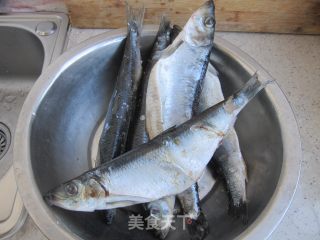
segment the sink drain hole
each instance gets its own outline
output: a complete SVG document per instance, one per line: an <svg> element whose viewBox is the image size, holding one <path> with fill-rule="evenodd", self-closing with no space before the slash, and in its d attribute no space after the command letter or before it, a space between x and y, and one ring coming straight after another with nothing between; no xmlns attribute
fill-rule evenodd
<svg viewBox="0 0 320 240"><path fill-rule="evenodd" d="M11 139L11 135L9 129L2 123L0 123L0 159L4 158L3 157L7 152L9 148Z"/></svg>

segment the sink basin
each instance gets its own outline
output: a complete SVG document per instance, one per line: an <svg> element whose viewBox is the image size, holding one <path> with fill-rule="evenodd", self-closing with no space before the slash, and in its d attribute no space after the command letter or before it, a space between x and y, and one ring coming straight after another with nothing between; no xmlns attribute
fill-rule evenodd
<svg viewBox="0 0 320 240"><path fill-rule="evenodd" d="M41 75L24 104L17 128L15 145L20 147L15 148L14 166L22 197L29 212L35 222L46 236L51 239L155 239L149 231L128 230L128 218L130 213L123 209L119 210L115 223L110 226L106 225L97 213L88 213L74 212L48 206L43 200L42 195L55 186L80 174L92 167L92 149L96 149L93 139L106 111L121 60L126 29L109 32L88 40L62 55ZM228 215L228 201L227 194L220 182L201 203L207 216L211 231L207 239L266 239L279 223L289 206L295 190L299 175L301 154L300 141L297 125L289 104L278 86L274 84L269 86L244 109L236 123L236 129L238 133L243 154L247 162L249 178L248 187L249 211L249 222L244 226L239 219L235 219ZM211 61L220 73L224 94L229 95L240 87L257 71L260 78L272 78L266 71L248 56L222 39L216 38ZM144 57L149 52L156 33L156 28L149 26L144 29L142 41L142 52ZM182 230L182 225L177 220L176 225L177 229L170 232L167 239L188 239L188 232Z"/></svg>
<svg viewBox="0 0 320 240"><path fill-rule="evenodd" d="M0 211L0 238L8 237L16 231L22 224L27 214L23 207L22 201L17 191L12 165L13 153L13 144L15 131L18 118L21 108L28 93L45 67L54 59L61 54L64 48L65 41L68 25L68 19L66 15L62 14L42 14L13 14L0 16L0 112L0 196L1 200Z"/></svg>

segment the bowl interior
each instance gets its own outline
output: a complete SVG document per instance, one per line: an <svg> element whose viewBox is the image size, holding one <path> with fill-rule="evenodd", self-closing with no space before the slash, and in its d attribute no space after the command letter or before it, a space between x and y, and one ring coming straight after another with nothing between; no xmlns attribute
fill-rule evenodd
<svg viewBox="0 0 320 240"><path fill-rule="evenodd" d="M77 176L91 168L91 151L93 137L106 112L121 61L124 43L122 38L103 45L93 48L73 63L59 75L43 98L32 123L30 144L32 166L35 179L39 189L42 194L63 182ZM207 239L230 239L235 237L245 230L257 217L263 210L274 193L280 174L283 158L283 148L280 127L276 113L267 94L263 91L244 109L237 120L236 125L242 151L247 164L248 174L247 192L249 204L249 221L247 225L243 225L241 221L228 215L228 196L223 183L220 179L212 191L201 203L210 225L210 235ZM139 206L131 208L119 209L114 224L107 226L98 212L88 213L75 212L59 209L55 207L50 208L59 222L60 226L84 239L155 239L150 231L128 230L129 215L134 214L143 209ZM249 79L250 75L242 65L216 45L210 60L219 72L225 96L230 95ZM175 219L176 230L171 231L166 239L188 239L188 232L184 230L181 219ZM149 52L154 39L154 35L145 35L142 39L142 52L144 59ZM209 164L210 169L214 169L214 164Z"/></svg>

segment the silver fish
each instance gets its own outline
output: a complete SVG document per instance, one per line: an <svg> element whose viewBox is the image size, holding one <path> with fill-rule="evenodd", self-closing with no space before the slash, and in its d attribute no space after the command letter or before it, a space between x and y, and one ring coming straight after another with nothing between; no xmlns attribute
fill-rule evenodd
<svg viewBox="0 0 320 240"><path fill-rule="evenodd" d="M110 161L114 158L125 152L128 133L136 104L136 99L137 91L142 73L142 65L140 49L140 34L142 27L144 12L144 8L138 9L134 9L127 5L128 25L128 31L123 58L112 97L109 106L99 144L100 157L100 161L102 164ZM115 214L115 210L106 211L107 224L111 224Z"/></svg>
<svg viewBox="0 0 320 240"><path fill-rule="evenodd" d="M164 15L161 19L159 28L154 45L149 58L141 84L139 98L139 102L138 106L136 110L136 116L132 135L133 137L131 145L132 149L140 145L148 142L149 138L148 134L146 130L146 119L145 115L146 109L146 97L148 82L150 74L152 68L160 58L163 50L169 45L170 41L170 35L171 31L170 22ZM169 216L173 215L174 205L175 203L174 198L163 198L147 204L146 207L150 213L150 217L153 217L157 226L155 229L155 235L162 239L166 237L170 229L170 225L165 222L170 220Z"/></svg>
<svg viewBox="0 0 320 240"><path fill-rule="evenodd" d="M146 122L148 133L151 139L171 127L181 123L191 118L198 104L196 101L200 92L203 79L204 79L213 43L215 27L215 11L213 1L208 1L194 12L182 30L177 36L169 47L163 51L162 56L155 65L151 71L147 93ZM187 226L193 228L197 226L196 220L201 214L199 203L198 187L193 185L193 188L178 196L185 213L190 219L195 220L195 224ZM201 239L207 234L207 230L204 226L200 226L201 231L198 234L202 235ZM197 208L192 209L192 206L185 206L184 203L193 203L197 202ZM188 200L192 198L189 194L193 194L197 199L193 201ZM172 31L173 36L178 33L179 29ZM173 195L171 200L174 201Z"/></svg>
<svg viewBox="0 0 320 240"><path fill-rule="evenodd" d="M134 148L149 141L149 137L146 128L146 118L145 114L146 110L146 96L149 79L150 74L151 70L158 60L160 59L162 51L169 45L170 41L170 35L171 31L170 22L164 15L161 20L158 32L149 58L145 69L143 78L141 82L140 90L138 98L139 103L136 109L134 125L133 131L132 138L131 148Z"/></svg>
<svg viewBox="0 0 320 240"><path fill-rule="evenodd" d="M199 92L201 88L201 84L206 72L210 54L213 44L214 29L215 25L214 12L214 4L210 0L197 10L191 17L181 32L174 41L162 54L162 56L152 69L150 76L147 93L146 120L146 124L148 133L151 139L167 129L173 126L191 118L193 111L195 97ZM180 108L183 107L183 112Z"/></svg>
<svg viewBox="0 0 320 240"><path fill-rule="evenodd" d="M230 212L241 217L244 223L247 221L247 212L246 189L247 176L246 165L241 152L238 139L237 134L234 128L231 128L227 135L224 138L220 146L215 153L214 158L215 161L221 169L221 171L226 181L226 185L231 197L230 208ZM218 74L215 68L210 63L204 81L203 86L199 101L199 113L211 106L224 100L224 98Z"/></svg>
<svg viewBox="0 0 320 240"><path fill-rule="evenodd" d="M78 177L63 184L49 192L45 195L45 199L48 203L65 209L77 211L92 211L102 209L110 209L153 201L164 197L178 194L189 188L198 181L222 139L233 125L239 113L255 95L263 89L269 82L260 82L256 74L245 84L242 89L224 101L210 108L182 124L162 134L148 142L116 158L110 162L106 163L83 174Z"/></svg>
<svg viewBox="0 0 320 240"><path fill-rule="evenodd" d="M246 165L241 152L238 139L237 134L234 128L232 128L223 140L221 146L217 150L214 156L215 161L221 169L221 171L226 182L226 186L228 190L230 197L229 211L232 215L236 216L241 217L243 223L247 223L248 218L247 205L246 191L247 175Z"/></svg>

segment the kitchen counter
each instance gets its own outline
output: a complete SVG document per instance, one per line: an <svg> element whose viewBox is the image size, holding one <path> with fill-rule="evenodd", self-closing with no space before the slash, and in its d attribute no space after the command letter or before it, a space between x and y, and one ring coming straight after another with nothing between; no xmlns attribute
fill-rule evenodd
<svg viewBox="0 0 320 240"><path fill-rule="evenodd" d="M296 194L290 207L283 220L271 236L270 240L281 240L320 239L320 126L320 98L318 94L320 93L320 36L294 35L266 34L242 33L226 33L218 32L217 36L224 38L238 47L250 55L266 69L276 80L286 95L294 110L300 130L303 152L300 181L298 185ZM19 232L10 238L15 240L22 239L44 240L46 239L37 228L34 224L30 217ZM68 46L69 49L78 43L88 38L107 31L108 30L72 29Z"/></svg>

